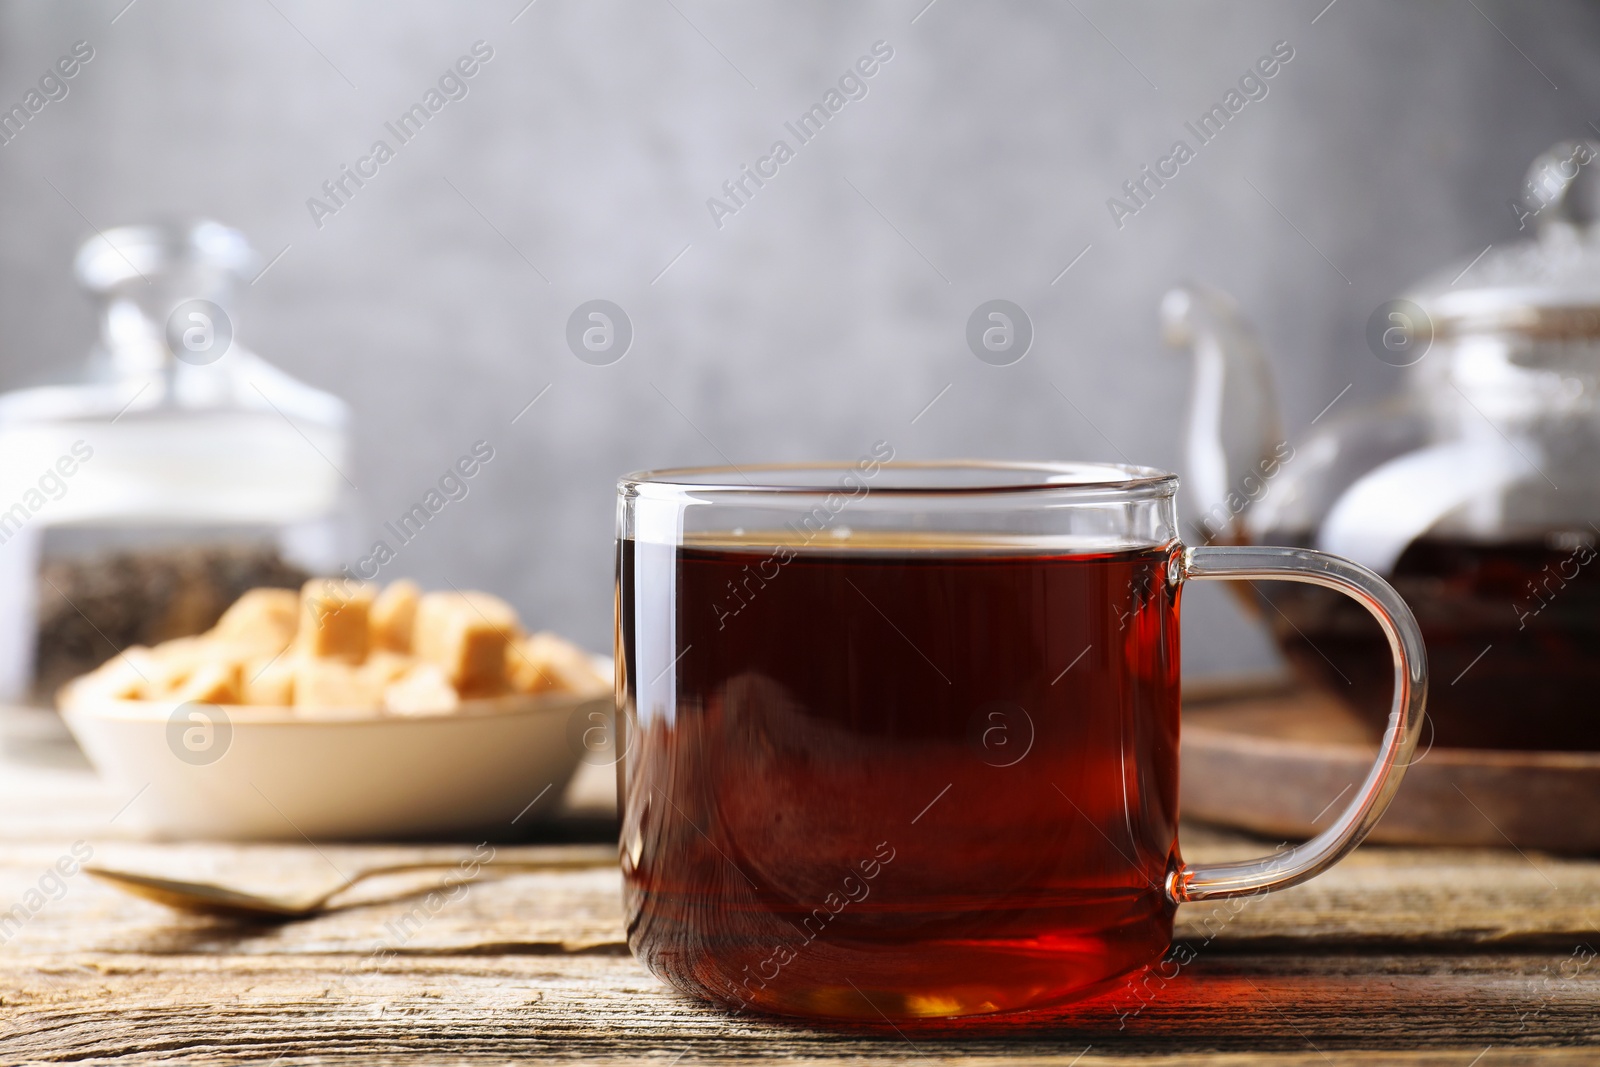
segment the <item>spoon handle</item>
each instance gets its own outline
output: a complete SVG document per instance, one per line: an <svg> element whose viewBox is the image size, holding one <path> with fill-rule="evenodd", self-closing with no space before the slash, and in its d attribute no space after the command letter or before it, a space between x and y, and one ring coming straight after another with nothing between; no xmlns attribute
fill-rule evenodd
<svg viewBox="0 0 1600 1067"><path fill-rule="evenodd" d="M479 870L519 871L547 871L581 869L599 869L615 865L617 861L615 854L609 851L603 854L597 850L584 854L537 860L491 860L478 863ZM469 859L418 861L369 867L361 870L308 905L313 908L319 908L333 898L360 882L379 876L417 871L462 868L463 872L473 861Z"/></svg>

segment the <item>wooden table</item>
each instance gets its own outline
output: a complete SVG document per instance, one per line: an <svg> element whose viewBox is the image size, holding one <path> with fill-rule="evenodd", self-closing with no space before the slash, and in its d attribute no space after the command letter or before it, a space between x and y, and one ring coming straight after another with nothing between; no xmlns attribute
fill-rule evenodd
<svg viewBox="0 0 1600 1067"><path fill-rule="evenodd" d="M46 874L80 840L98 862L263 888L321 885L366 864L470 854L471 846L166 845L141 842L127 831L129 797L109 795L43 721L10 718L0 772L0 910L0 1009L0 1064L185 1060L289 1065L320 1062L628 1062L636 1065L769 1059L806 1063L1026 1061L1090 1066L1155 1061L1205 1065L1391 1063L1469 1067L1537 1062L1600 1063L1600 863L1488 850L1431 851L1366 847L1321 880L1235 908L1187 906L1179 912L1178 937L1195 958L1169 979L1156 977L1095 1002L1018 1019L874 1027L807 1026L771 1018L731 1017L675 995L633 961L622 940L618 874L612 869L483 877L433 911L418 895L279 927L252 927L177 915L76 874L56 881ZM1186 826L1184 851L1197 860L1262 851L1262 844ZM596 845L496 845L498 857L524 859ZM605 791L604 773L577 789ZM392 881L368 894L391 898Z"/></svg>

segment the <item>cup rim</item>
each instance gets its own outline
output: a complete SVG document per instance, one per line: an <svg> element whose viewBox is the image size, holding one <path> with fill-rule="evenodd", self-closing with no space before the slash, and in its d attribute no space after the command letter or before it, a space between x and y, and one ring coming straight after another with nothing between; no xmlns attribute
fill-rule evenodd
<svg viewBox="0 0 1600 1067"><path fill-rule="evenodd" d="M672 467L632 472L618 481L618 491L625 496L678 496L688 493L806 495L839 493L842 478L854 472L872 492L898 496L965 497L1040 493L1103 499L1144 499L1174 496L1179 480L1175 474L1156 468L1125 463L1061 461L1022 461L959 459L873 462L867 460ZM900 484L885 476L892 473L911 476Z"/></svg>

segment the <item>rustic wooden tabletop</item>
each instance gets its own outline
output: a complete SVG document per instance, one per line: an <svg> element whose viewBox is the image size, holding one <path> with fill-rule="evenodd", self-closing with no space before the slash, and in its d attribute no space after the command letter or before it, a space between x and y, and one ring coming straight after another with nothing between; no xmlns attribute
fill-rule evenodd
<svg viewBox="0 0 1600 1067"><path fill-rule="evenodd" d="M420 892L430 876L368 885L361 893L374 903L299 923L264 927L182 916L69 871L91 849L93 862L264 889L324 886L367 864L472 855L474 842L425 846L156 844L140 841L128 828L137 798L111 795L44 724L11 720L0 787L0 1064L179 1060L259 1064L433 1062L689 1063L779 1059L797 1063L925 1062L978 1063L1000 1058L1059 1064L1400 1064L1481 1067L1529 1062L1600 1063L1600 863L1499 850L1443 851L1367 847L1317 881L1267 898L1180 910L1177 936L1191 962L1139 980L1095 1001L1026 1017L879 1027L807 1026L784 1020L719 1013L671 992L633 961L623 941L618 875L613 868L482 876L444 902ZM1262 843L1186 827L1184 852L1197 859L1260 852ZM498 859L592 852L603 863L604 845L494 845Z"/></svg>

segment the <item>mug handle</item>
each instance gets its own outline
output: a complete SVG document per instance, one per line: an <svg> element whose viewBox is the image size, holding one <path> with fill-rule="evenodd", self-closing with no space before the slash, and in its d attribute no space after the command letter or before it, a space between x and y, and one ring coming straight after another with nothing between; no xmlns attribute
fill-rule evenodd
<svg viewBox="0 0 1600 1067"><path fill-rule="evenodd" d="M1372 829L1397 791L1419 737L1427 689L1427 663L1422 637L1412 612L1395 590L1372 570L1337 556L1300 548L1215 546L1182 549L1180 580L1278 579L1316 585L1344 592L1362 604L1375 616L1387 637L1394 659L1394 694L1389 719L1374 765L1351 802L1332 825L1312 839L1280 853L1257 860L1209 864L1180 864L1167 875L1166 894L1175 903L1253 895L1290 887L1316 876L1352 851Z"/></svg>

